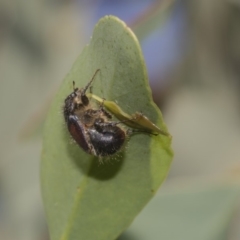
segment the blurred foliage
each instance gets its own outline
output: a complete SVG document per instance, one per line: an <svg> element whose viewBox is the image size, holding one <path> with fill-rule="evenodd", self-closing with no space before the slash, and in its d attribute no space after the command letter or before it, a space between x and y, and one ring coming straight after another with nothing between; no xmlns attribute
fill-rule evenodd
<svg viewBox="0 0 240 240"><path fill-rule="evenodd" d="M239 205L240 189L239 185L227 183L217 184L207 186L197 185L193 187L184 187L181 191L171 189L171 186L168 190L164 189L155 197L141 214L134 222L129 229L118 240L136 240L155 239L174 240L181 239L190 240L194 239L199 240L227 240L231 234L229 227L236 216L236 210Z"/></svg>

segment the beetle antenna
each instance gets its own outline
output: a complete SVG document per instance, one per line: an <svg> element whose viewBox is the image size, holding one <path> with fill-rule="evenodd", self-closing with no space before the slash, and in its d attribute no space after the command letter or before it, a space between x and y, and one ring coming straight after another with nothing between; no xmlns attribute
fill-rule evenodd
<svg viewBox="0 0 240 240"><path fill-rule="evenodd" d="M78 90L78 88L75 88L75 81L73 81L73 92L79 91Z"/></svg>
<svg viewBox="0 0 240 240"><path fill-rule="evenodd" d="M83 89L81 95L84 96L88 88L89 88L93 81L98 71L100 71L100 69L97 69L94 74L92 78L89 82Z"/></svg>

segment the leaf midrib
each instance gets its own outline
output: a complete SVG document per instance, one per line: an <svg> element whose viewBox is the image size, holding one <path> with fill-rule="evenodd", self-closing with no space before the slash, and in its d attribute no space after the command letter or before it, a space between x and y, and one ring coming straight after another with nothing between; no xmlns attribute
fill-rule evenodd
<svg viewBox="0 0 240 240"><path fill-rule="evenodd" d="M62 234L60 239L63 240L68 240L71 232L72 227L78 213L77 208L78 210L81 202L81 200L80 202L81 197L84 192L85 188L86 188L90 179L89 178L89 173L91 169L93 162L93 160L91 160L91 164L89 164L89 166L88 173L82 178L78 188L77 193L75 196L73 205L69 215L68 220Z"/></svg>

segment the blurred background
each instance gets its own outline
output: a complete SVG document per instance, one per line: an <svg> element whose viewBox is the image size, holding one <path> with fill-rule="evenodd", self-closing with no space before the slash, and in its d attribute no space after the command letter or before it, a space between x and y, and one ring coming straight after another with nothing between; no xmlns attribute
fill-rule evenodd
<svg viewBox="0 0 240 240"><path fill-rule="evenodd" d="M165 120L173 137L174 160L168 177L157 195L136 219L131 226L119 239L124 240L173 240L177 239L192 240L240 240L240 234L240 118L239 102L240 98L240 0L148 0L140 1L114 0L44 0L20 0L16 1L0 0L0 107L1 111L0 140L0 240L48 240L48 234L41 199L39 177L39 166L41 151L41 133L45 117L52 98L77 57L85 45L89 42L94 26L100 17L111 14L117 16L126 22L136 34L140 41L148 70L149 79L155 101L161 109Z"/></svg>

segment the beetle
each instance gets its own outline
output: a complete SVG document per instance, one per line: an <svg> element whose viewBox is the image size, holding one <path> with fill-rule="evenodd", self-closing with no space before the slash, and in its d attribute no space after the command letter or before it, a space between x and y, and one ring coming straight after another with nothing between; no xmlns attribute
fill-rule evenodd
<svg viewBox="0 0 240 240"><path fill-rule="evenodd" d="M66 97L63 110L65 121L69 132L72 137L81 148L86 152L92 155L99 157L104 157L113 155L122 149L126 140L128 136L128 131L127 131L119 125L123 121L117 122L111 120L112 117L110 113L105 110L103 106L104 105L103 101L98 109L94 108L86 93L100 69L97 69L92 78L87 84L84 88L79 89L75 87L75 82L73 82L73 92Z"/></svg>

